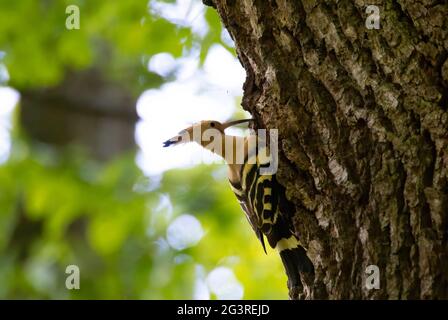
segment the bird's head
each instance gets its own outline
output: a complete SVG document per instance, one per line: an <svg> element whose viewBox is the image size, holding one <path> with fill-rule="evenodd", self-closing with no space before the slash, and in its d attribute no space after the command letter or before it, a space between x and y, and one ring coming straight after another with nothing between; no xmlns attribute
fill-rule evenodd
<svg viewBox="0 0 448 320"><path fill-rule="evenodd" d="M244 119L242 120L238 120L221 123L217 121L213 120L204 120L194 124L191 126L181 131L175 136L165 141L163 146L166 147L171 146L178 145L190 142L196 142L204 147L215 137L224 135L224 130L229 127L242 123L252 121L252 119Z"/></svg>

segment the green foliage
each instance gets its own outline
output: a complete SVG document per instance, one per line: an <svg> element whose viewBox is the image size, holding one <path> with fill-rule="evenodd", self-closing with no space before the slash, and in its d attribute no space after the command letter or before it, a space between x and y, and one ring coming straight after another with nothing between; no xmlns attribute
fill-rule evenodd
<svg viewBox="0 0 448 320"><path fill-rule="evenodd" d="M243 286L245 299L282 299L287 297L286 280L278 255L274 252L265 255L227 183L223 166L199 166L193 169L173 170L165 173L159 185L155 179L146 177L136 166L134 153L123 155L106 164L96 163L77 149L62 151L48 146L36 145L22 135L19 123L14 123L12 152L8 161L0 165L0 298L117 299L192 299L198 268L202 268L206 274L218 266L226 266L232 269ZM157 86L169 80L145 70L150 56L160 52L167 52L177 58L197 50L199 60L203 63L210 47L221 42L222 27L215 12L209 8L205 9L205 19L210 30L204 35L195 34L189 26L179 25L161 18L151 11L152 0L147 7L146 1L24 0L16 1L0 0L0 50L7 53L3 60L10 74L10 85L19 89L53 86L60 83L67 71L92 67L103 69L110 78L134 86L137 82L145 88ZM167 245L167 229L176 217L187 212L199 220L206 233L195 246L178 251ZM81 27L78 31L65 29L66 5L77 4L81 12ZM66 267L73 264L79 266L81 273L81 290L66 290Z"/></svg>
<svg viewBox="0 0 448 320"><path fill-rule="evenodd" d="M78 0L48 1L23 0L19 1L0 0L0 50L8 52L4 60L11 75L11 85L17 88L51 86L60 82L68 70L85 68L100 65L113 77L127 84L131 83L126 73L133 69L132 76L136 75L143 77L143 84L147 86L160 86L160 81L146 72L142 72L146 67L142 62L146 62L153 54L167 52L178 58L195 47L201 47L200 54L203 63L211 44L222 43L220 36L222 28L216 13L206 8L206 20L209 25L209 30L204 37L195 34L189 26L180 26L151 13L151 6L155 1L114 1L107 0L87 1ZM77 5L80 10L80 29L69 30L65 27L68 15L65 8L69 5Z"/></svg>
<svg viewBox="0 0 448 320"><path fill-rule="evenodd" d="M192 298L196 265L203 265L208 272L219 265L233 268L245 291L244 298L286 298L285 276L277 254L272 252L265 256L225 180L220 177L222 169L209 166L183 170L173 170L166 173L160 186L154 191L136 191L138 184L149 184L136 168L132 155L125 156L105 166L100 166L79 156L68 157L63 159L42 157L41 151L26 151L26 157L14 157L0 168L1 189L0 194L0 260L1 298L119 298L168 299ZM206 234L196 246L179 251L158 246L166 236L166 229L175 216L187 212L193 214L202 224ZM79 265L81 272L81 290L65 290L65 267L71 264ZM171 215L166 208L160 206L161 195L170 196L173 206ZM185 258L179 263L179 257Z"/></svg>

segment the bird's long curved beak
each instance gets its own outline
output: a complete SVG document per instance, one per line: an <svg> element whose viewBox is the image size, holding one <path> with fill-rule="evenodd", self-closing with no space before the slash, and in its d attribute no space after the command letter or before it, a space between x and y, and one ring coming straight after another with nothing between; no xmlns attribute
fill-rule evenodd
<svg viewBox="0 0 448 320"><path fill-rule="evenodd" d="M181 136L178 136L174 137L163 142L163 147L167 147L178 143L181 139Z"/></svg>
<svg viewBox="0 0 448 320"><path fill-rule="evenodd" d="M181 142L182 142L183 136L186 132L186 130L183 130L179 132L179 134L163 142L163 147L167 147L173 145L175 145Z"/></svg>
<svg viewBox="0 0 448 320"><path fill-rule="evenodd" d="M240 124L240 123L249 122L253 121L253 119L243 119L241 120L236 120L227 122L222 125L223 130L229 127Z"/></svg>
<svg viewBox="0 0 448 320"><path fill-rule="evenodd" d="M178 135L174 136L174 137L163 142L163 147L167 147L185 142L192 141L189 139L191 139L190 135L193 128L194 127L190 127L181 131ZM236 120L227 122L222 124L222 127L219 129L224 131L226 128L243 123L253 121L253 119L243 119L241 120Z"/></svg>

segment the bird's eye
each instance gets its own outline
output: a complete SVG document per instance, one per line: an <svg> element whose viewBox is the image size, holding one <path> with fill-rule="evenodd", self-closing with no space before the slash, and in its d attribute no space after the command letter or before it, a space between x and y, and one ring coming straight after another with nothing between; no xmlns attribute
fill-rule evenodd
<svg viewBox="0 0 448 320"><path fill-rule="evenodd" d="M215 127L215 122L211 122L210 125L211 127Z"/></svg>

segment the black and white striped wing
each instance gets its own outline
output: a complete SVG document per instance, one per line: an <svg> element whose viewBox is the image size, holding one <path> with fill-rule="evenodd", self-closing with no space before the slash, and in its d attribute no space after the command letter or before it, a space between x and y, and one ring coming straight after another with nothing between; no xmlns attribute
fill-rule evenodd
<svg viewBox="0 0 448 320"><path fill-rule="evenodd" d="M232 189L236 196L238 200L240 205L243 210L248 221L255 233L257 237L262 245L266 254L266 249L262 230L258 227L259 223L257 215L254 211L252 206L246 194L242 189L241 185L238 183L233 183L229 181Z"/></svg>
<svg viewBox="0 0 448 320"><path fill-rule="evenodd" d="M259 155L258 149L250 151L242 166L240 174L241 179L241 183L231 183L232 189L239 201L244 211L249 222L263 246L266 252L263 235L267 235L271 234L272 227L277 221L279 214L279 195L275 175L262 174L261 168L269 164L265 157ZM268 236L268 240L272 248L273 245Z"/></svg>

